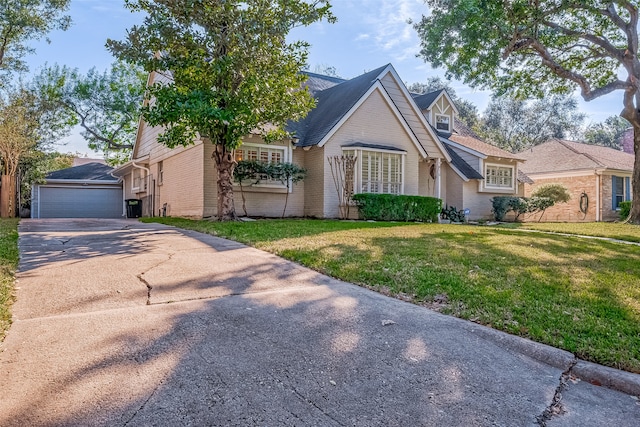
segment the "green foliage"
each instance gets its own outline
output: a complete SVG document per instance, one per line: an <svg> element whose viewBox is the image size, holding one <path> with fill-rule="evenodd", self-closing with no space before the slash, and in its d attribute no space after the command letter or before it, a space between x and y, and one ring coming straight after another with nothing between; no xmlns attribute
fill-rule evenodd
<svg viewBox="0 0 640 427"><path fill-rule="evenodd" d="M442 208L442 200L435 198L429 197L383 194L377 194L361 193L352 196L352 200L357 204L361 218L366 220L389 221L410 221L437 222L439 214Z"/></svg>
<svg viewBox="0 0 640 427"><path fill-rule="evenodd" d="M65 66L54 65L45 67L34 80L34 88L51 104L57 106L61 114L65 114L69 127L78 124L83 128L82 135L92 150L108 153L115 150L126 150L125 155L129 154L135 139L139 116L147 79L147 74L139 68L122 62L115 62L108 71L100 72L93 68L83 75L76 69L71 69Z"/></svg>
<svg viewBox="0 0 640 427"><path fill-rule="evenodd" d="M463 210L459 210L454 206L445 206L441 211L440 218L445 220L449 220L453 222L465 222L465 215Z"/></svg>
<svg viewBox="0 0 640 427"><path fill-rule="evenodd" d="M18 240L18 219L1 219L0 222L0 342L2 342L6 332L11 324L11 307L15 298L14 293L15 278L14 275L17 268L19 259Z"/></svg>
<svg viewBox="0 0 640 427"><path fill-rule="evenodd" d="M571 199L571 195L566 187L561 184L547 184L539 187L534 191L532 193L532 197L544 198L548 198L552 200L554 204L559 203L566 203Z"/></svg>
<svg viewBox="0 0 640 427"><path fill-rule="evenodd" d="M620 211L619 210L620 219L623 220L627 220L630 214L632 203L631 201L624 201L619 203Z"/></svg>
<svg viewBox="0 0 640 427"><path fill-rule="evenodd" d="M20 172L19 176L20 180L20 208L30 208L31 202L31 185L38 183L43 183L46 173L67 168L72 166L75 155L70 153L64 154L56 152L45 152L37 150L20 159Z"/></svg>
<svg viewBox="0 0 640 427"><path fill-rule="evenodd" d="M603 122L592 124L585 131L583 139L587 144L599 145L619 150L621 149L621 139L624 133L630 124L627 120L619 116L610 116Z"/></svg>
<svg viewBox="0 0 640 427"><path fill-rule="evenodd" d="M108 40L107 47L118 58L141 67L148 72L155 72L160 77L148 90L148 96L154 100L142 109L143 118L152 126L164 126L157 140L169 147L190 145L198 136L206 138L217 146L214 154L218 175L218 219L235 219L231 181L234 164L230 153L241 144L243 136L258 131L266 142L287 137L284 128L287 122L302 119L315 103L307 90L300 90L306 77L300 71L306 63L308 44L301 41L287 42L287 35L293 26L308 25L323 19L334 21L328 0L308 2L301 0L231 0L227 1L195 0L186 2L182 0L129 0L125 7L135 12L146 12L144 23L130 29L124 41Z"/></svg>
<svg viewBox="0 0 640 427"><path fill-rule="evenodd" d="M554 205L555 201L548 197L531 197L529 198L513 196L497 196L491 199L492 205L492 211L496 221L503 221L507 213L512 212L515 214L515 218L516 222L523 214L533 214L539 212L543 212L548 208Z"/></svg>
<svg viewBox="0 0 640 427"><path fill-rule="evenodd" d="M520 152L553 138L564 138L578 133L585 116L578 111L578 105L575 97L555 95L534 101L526 101L503 97L494 96L483 114L481 124L474 129L479 135L501 148L514 153Z"/></svg>
<svg viewBox="0 0 640 427"><path fill-rule="evenodd" d="M5 81L4 77L8 77L12 72L24 72L28 70L26 63L21 59L26 55L34 53L34 49L28 45L32 40L39 40L52 30L66 30L71 24L70 16L64 14L69 8L70 0L3 0L0 4L0 88L4 87Z"/></svg>

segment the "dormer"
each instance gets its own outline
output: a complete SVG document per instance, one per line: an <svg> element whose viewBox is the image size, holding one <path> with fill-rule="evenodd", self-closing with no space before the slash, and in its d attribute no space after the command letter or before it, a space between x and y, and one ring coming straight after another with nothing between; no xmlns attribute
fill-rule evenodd
<svg viewBox="0 0 640 427"><path fill-rule="evenodd" d="M427 120L437 131L445 134L449 134L453 132L454 117L459 113L456 107L446 90L442 90L415 96L414 100Z"/></svg>

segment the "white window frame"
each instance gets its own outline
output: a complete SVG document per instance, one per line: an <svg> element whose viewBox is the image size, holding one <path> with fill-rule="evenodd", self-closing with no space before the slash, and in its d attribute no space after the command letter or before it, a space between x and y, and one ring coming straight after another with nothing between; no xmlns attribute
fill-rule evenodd
<svg viewBox="0 0 640 427"><path fill-rule="evenodd" d="M436 112L434 119L436 130L446 132L451 132L451 124L452 120L450 115L444 114L437 114ZM447 125L448 125L447 129L442 129L438 127L439 121L438 123L438 119L441 117L446 118L447 120Z"/></svg>
<svg viewBox="0 0 640 427"><path fill-rule="evenodd" d="M131 172L131 188L132 192L146 192L148 187L148 177L145 170L140 168L134 168Z"/></svg>
<svg viewBox="0 0 640 427"><path fill-rule="evenodd" d="M507 191L511 192L515 191L516 179L516 170L514 166L492 163L484 163L484 177L483 184L485 190L499 191ZM511 181L509 186L503 185L493 185L489 183L489 168L500 170L501 169L507 169L511 171Z"/></svg>
<svg viewBox="0 0 640 427"><path fill-rule="evenodd" d="M255 143L243 142L241 146L236 149L236 152L245 148L258 148L258 161L260 161L260 150L262 149L282 151L281 158L281 162L284 163L290 162L291 156L291 148L288 146L259 143ZM286 189L287 186L278 181L267 181L256 184L252 184L251 187L256 188L269 188ZM290 193L292 185L289 185ZM235 181L233 185L237 185ZM234 158L238 158L235 155Z"/></svg>
<svg viewBox="0 0 640 427"><path fill-rule="evenodd" d="M352 153L357 157L354 173L354 194L360 194L364 193L369 194L394 194L401 195L405 194L406 157L407 152L403 151L388 150L376 148L362 147L342 147L343 153L345 155ZM365 152L395 155L399 156L400 160L400 186L399 193L363 191L363 161ZM393 182L384 180L380 182L384 190L385 183L392 186ZM390 169L388 172L391 173Z"/></svg>

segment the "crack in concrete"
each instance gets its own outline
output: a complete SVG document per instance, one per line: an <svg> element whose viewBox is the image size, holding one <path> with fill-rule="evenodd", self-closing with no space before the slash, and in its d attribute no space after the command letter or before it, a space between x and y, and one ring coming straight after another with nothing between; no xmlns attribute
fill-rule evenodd
<svg viewBox="0 0 640 427"><path fill-rule="evenodd" d="M311 400L303 395L294 387L290 385L292 392L302 401L312 406L325 416L333 421L338 425L343 426L347 426L327 412L321 407Z"/></svg>
<svg viewBox="0 0 640 427"><path fill-rule="evenodd" d="M123 425L123 427L125 427L129 425L134 419L145 407L151 399L155 394L158 389L160 388L164 381L162 379L150 394L148 397L134 413Z"/></svg>
<svg viewBox="0 0 640 427"><path fill-rule="evenodd" d="M566 411L562 402L562 392L568 388L568 382L572 376L572 371L578 362L578 358L574 358L568 367L561 375L559 379L559 384L555 391L554 395L550 404L536 419L537 422L540 427L546 427L548 422L555 416L563 415Z"/></svg>
<svg viewBox="0 0 640 427"><path fill-rule="evenodd" d="M151 293L153 286L142 276L145 274L156 268L161 265L171 260L172 260L174 253L168 253L168 258L150 267L136 276L140 282L142 282L147 288L147 298L146 305L151 305Z"/></svg>

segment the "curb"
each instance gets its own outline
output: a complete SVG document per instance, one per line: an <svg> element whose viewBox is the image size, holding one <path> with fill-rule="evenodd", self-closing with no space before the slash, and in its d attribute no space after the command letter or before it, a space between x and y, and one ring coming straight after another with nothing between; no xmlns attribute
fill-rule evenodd
<svg viewBox="0 0 640 427"><path fill-rule="evenodd" d="M640 396L640 374L636 374L578 359L575 355L567 351L536 342L477 324L472 324L473 326L468 329L484 338L492 341L501 346L529 357L535 360L565 371L569 371L570 375L596 386L601 386L635 396Z"/></svg>

